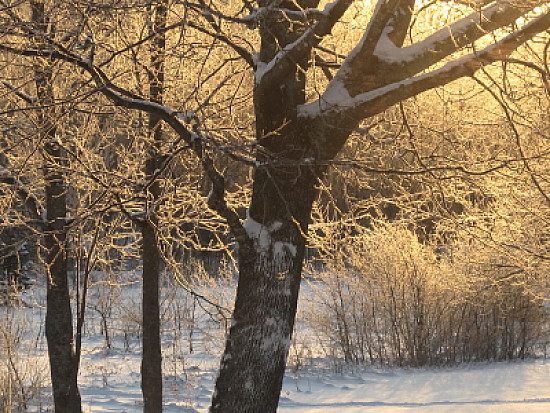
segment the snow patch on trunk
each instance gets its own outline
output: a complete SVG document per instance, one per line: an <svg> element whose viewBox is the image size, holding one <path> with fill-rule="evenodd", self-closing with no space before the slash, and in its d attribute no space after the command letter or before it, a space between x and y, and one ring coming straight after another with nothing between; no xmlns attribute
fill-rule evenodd
<svg viewBox="0 0 550 413"><path fill-rule="evenodd" d="M273 245L273 253L276 257L278 255L289 254L293 257L295 257L297 253L297 249L296 245L293 244L288 242L276 241Z"/></svg>
<svg viewBox="0 0 550 413"><path fill-rule="evenodd" d="M261 350L270 352L279 349L281 349L286 352L290 346L291 341L290 336L287 332L286 323L282 318L276 317L267 317L263 326L265 330L258 339L261 343Z"/></svg>
<svg viewBox="0 0 550 413"><path fill-rule="evenodd" d="M247 217L243 223L243 227L250 238L254 240L255 247L260 254L267 254L271 253L274 257L283 257L289 255L295 257L297 253L297 246L289 242L279 241L273 241L272 234L282 228L283 223L279 221L274 221L270 226L266 226L258 222L251 217L247 209Z"/></svg>

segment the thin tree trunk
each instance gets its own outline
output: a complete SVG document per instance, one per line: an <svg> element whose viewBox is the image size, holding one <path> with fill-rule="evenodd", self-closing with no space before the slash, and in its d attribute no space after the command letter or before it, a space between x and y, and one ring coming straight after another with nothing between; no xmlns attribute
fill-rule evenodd
<svg viewBox="0 0 550 413"><path fill-rule="evenodd" d="M67 163L66 153L57 141L56 128L48 109L39 112L39 122L42 130L44 163L43 168L45 184L47 219L44 239L45 261L47 280L47 304L45 326L55 408L55 413L81 413L81 401L77 384L76 363L73 340L73 324L68 283L66 244L66 217L67 213L66 184L63 169ZM52 107L54 100L52 82L52 64L47 58L42 58L35 67L36 85L38 102L45 107ZM39 1L31 1L32 21L38 26L36 41L42 42L40 35L45 33L48 24L43 3Z"/></svg>
<svg viewBox="0 0 550 413"><path fill-rule="evenodd" d="M55 407L55 413L70 413L81 412L81 403L75 371L75 355L74 351L72 317L67 272L67 263L65 247L66 235L65 221L66 213L66 187L64 177L58 170L60 163L66 159L64 152L57 144L49 142L45 144L45 160L44 171L46 186L47 219L48 223L44 240L46 272L48 278L47 283L47 307L45 327L51 371L51 375Z"/></svg>
<svg viewBox="0 0 550 413"><path fill-rule="evenodd" d="M148 189L146 211L146 222L142 225L143 251L143 343L143 350L141 370L141 384L144 401L144 413L158 413L162 411L162 361L160 331L159 281L162 268L162 262L158 247L156 232L157 220L155 214L155 205L160 198L161 190L159 183L153 178L162 161L159 150L162 140L161 118L153 114L149 114L149 128L153 143L149 147L149 151L145 169L148 180L154 180ZM151 52L151 68L149 73L150 93L150 99L161 104L163 99L165 50L165 36L156 32L166 27L167 12L166 1L161 1L151 9L152 24L151 31L156 34L153 38Z"/></svg>
<svg viewBox="0 0 550 413"><path fill-rule="evenodd" d="M143 246L143 295L142 299L143 323L143 351L141 369L141 386L143 394L145 413L162 412L162 363L160 333L159 286L159 275L161 270L160 259L157 246L155 230L151 223L147 223L142 226Z"/></svg>

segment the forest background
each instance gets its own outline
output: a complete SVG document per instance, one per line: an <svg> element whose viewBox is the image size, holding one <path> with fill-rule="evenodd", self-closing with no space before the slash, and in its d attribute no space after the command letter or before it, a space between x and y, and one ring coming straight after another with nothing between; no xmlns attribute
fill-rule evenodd
<svg viewBox="0 0 550 413"><path fill-rule="evenodd" d="M139 269L143 288L138 334L143 343L142 380L145 413L162 410L162 277L207 307L228 333L211 411L276 411L291 342L300 287L305 277L319 288L309 295L315 304L306 318L320 340L316 352L348 363L419 366L539 356L547 344L549 178L549 17L547 1L419 1L251 2L119 1L93 2L35 1L0 1L0 68L3 78L0 99L0 202L2 273L6 306L16 300L17 290L32 282L46 290L46 335L56 413L81 411L78 378L87 313L104 297L88 295L98 287L117 292L130 270ZM0 383L12 404L29 384L17 379L16 364L6 363ZM204 291L205 279L226 280L237 290L235 307ZM102 309L103 330L109 347L109 311ZM7 310L3 331L12 332ZM4 333L7 348L13 348L13 337Z"/></svg>

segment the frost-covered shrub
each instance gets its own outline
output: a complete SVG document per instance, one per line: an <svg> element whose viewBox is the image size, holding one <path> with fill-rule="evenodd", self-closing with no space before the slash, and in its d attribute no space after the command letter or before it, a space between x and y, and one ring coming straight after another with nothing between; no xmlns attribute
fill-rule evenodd
<svg viewBox="0 0 550 413"><path fill-rule="evenodd" d="M386 224L369 233L348 240L341 250L346 258L345 263L324 274L322 281L313 285L314 299L304 315L307 321L317 332L327 354L335 354L346 361L418 366L447 364L468 361L522 358L533 353L541 338L547 334L548 315L543 302L546 293L543 269L527 266L511 255L492 250L483 243L472 238L453 247L449 245L445 254L438 253L434 246L422 244L410 230Z"/></svg>
<svg viewBox="0 0 550 413"><path fill-rule="evenodd" d="M28 356L36 350L30 346L34 341L25 339L25 335L29 333L30 326L21 314L14 312L12 308L4 308L0 314L0 412L13 413L26 412L29 407L39 396L46 381L47 370L42 360L38 361ZM16 319L15 314L19 314Z"/></svg>

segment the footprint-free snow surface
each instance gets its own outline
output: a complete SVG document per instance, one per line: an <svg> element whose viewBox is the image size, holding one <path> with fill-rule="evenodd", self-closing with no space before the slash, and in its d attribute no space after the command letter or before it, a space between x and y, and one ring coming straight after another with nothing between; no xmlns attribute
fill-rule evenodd
<svg viewBox="0 0 550 413"><path fill-rule="evenodd" d="M342 413L377 412L384 413L414 412L445 413L474 413L550 412L550 362L542 360L509 363L477 364L450 369L372 371L350 375L301 376L296 379L287 378L280 404L280 413L296 412L307 413L335 412Z"/></svg>
<svg viewBox="0 0 550 413"><path fill-rule="evenodd" d="M392 413L409 412L446 413L474 413L550 412L550 360L532 360L524 362L475 364L453 368L431 369L368 369L351 373L336 373L325 371L291 374L286 375L278 412L283 413L358 413L363 412ZM136 371L136 360L125 360L135 368L124 369L125 358L119 359L120 367L111 354L109 366L113 369L106 372L102 367L99 374L88 377L88 385L82 387L84 412L141 412L141 396L139 386L139 376ZM207 413L213 386L214 369L191 366L187 374L187 381L169 375L165 388L165 413L186 412Z"/></svg>

